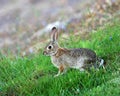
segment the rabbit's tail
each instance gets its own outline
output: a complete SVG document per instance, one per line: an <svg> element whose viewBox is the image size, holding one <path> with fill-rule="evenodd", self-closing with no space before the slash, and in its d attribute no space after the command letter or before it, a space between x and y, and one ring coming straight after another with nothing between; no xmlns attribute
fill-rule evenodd
<svg viewBox="0 0 120 96"><path fill-rule="evenodd" d="M104 59L98 58L97 59L97 60L99 67L104 67L105 63Z"/></svg>
<svg viewBox="0 0 120 96"><path fill-rule="evenodd" d="M104 60L102 58L99 65L99 67L104 66Z"/></svg>

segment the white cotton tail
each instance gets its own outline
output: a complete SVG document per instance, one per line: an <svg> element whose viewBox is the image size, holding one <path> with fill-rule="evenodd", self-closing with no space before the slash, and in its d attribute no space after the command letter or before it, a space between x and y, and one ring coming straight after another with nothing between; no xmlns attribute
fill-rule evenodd
<svg viewBox="0 0 120 96"><path fill-rule="evenodd" d="M99 67L104 66L104 60L102 58L100 61Z"/></svg>

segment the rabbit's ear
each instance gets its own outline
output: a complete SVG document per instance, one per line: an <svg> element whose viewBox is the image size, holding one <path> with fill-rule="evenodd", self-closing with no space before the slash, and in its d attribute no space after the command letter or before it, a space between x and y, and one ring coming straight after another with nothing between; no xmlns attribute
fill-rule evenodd
<svg viewBox="0 0 120 96"><path fill-rule="evenodd" d="M51 41L57 41L58 37L58 35L57 28L55 27L53 27L51 31Z"/></svg>

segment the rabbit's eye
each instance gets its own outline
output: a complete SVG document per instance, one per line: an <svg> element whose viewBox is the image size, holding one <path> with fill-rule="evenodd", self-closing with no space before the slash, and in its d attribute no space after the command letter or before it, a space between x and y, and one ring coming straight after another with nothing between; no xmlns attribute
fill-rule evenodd
<svg viewBox="0 0 120 96"><path fill-rule="evenodd" d="M48 46L48 49L52 49L52 46Z"/></svg>

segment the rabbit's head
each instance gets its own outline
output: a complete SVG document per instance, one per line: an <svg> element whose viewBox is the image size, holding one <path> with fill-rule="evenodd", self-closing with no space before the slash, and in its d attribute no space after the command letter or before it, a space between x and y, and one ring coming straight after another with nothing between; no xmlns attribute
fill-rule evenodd
<svg viewBox="0 0 120 96"><path fill-rule="evenodd" d="M56 27L53 27L51 31L51 40L47 45L44 50L43 54L47 56L54 56L57 52L59 48L58 41L57 43L58 36L58 32Z"/></svg>

